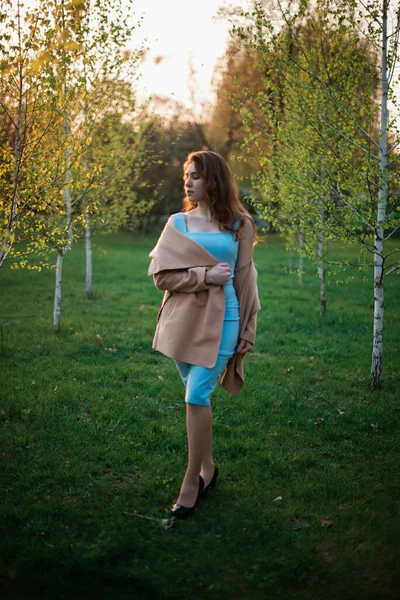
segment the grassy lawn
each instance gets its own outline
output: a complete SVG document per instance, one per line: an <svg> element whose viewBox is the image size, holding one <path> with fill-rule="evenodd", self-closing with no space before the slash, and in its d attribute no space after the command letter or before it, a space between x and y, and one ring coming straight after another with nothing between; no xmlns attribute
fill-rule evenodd
<svg viewBox="0 0 400 600"><path fill-rule="evenodd" d="M123 234L98 238L94 253L94 298L89 302L84 295L84 246L78 246L66 257L63 275L62 333L57 337L51 334L54 272L0 271L1 334L0 433L1 502L0 541L2 598L20 599L208 599L392 600L400 597L399 432L400 408L400 277L388 278L386 285L384 347L384 387L380 392L368 389L372 334L373 291L358 274L348 285L328 285L328 315L319 316L318 283L313 266L307 263L303 286L299 287L296 276L284 273L288 258L282 241L272 236L256 250L262 308L255 351L246 358L246 386L237 398L218 388L213 401L215 457L220 470L219 485L207 501L202 502L194 518L166 526L167 510L176 499L186 463L185 410L182 387L173 362L150 349L161 296L146 273L154 236L135 238Z"/></svg>

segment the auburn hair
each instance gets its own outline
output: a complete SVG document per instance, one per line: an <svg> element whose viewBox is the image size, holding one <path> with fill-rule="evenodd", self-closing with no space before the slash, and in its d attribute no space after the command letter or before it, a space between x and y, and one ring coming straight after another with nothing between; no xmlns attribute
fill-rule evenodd
<svg viewBox="0 0 400 600"><path fill-rule="evenodd" d="M239 191L230 168L225 159L220 155L214 152L206 150L191 152L184 163L184 177L189 164L194 163L198 174L205 179L206 199L212 217L216 219L219 223L219 229L222 231L230 231L235 234L239 238L247 217L253 221L251 216L242 204L239 198ZM192 202L185 196L183 203L182 212L187 212L197 207L198 202ZM239 220L239 226L236 225Z"/></svg>

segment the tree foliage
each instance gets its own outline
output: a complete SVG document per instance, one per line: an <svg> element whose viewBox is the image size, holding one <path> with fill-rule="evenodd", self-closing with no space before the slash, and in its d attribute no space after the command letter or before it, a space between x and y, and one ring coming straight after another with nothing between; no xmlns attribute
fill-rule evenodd
<svg viewBox="0 0 400 600"><path fill-rule="evenodd" d="M333 3L320 0L316 2L300 2L296 11L281 10L281 22L279 27L271 21L260 3L256 2L253 12L246 15L251 24L234 29L237 36L249 45L260 65L265 65L264 90L256 94L248 94L256 110L249 109L243 102L241 109L248 133L247 142L258 149L251 154L260 163L255 186L263 196L262 212L279 227L290 232L301 229L305 233L304 250L321 263L325 258L314 241L336 239L359 244L361 252L358 264L345 259L333 268L347 270L356 267L367 270L374 261L375 308L374 329L373 385L380 385L382 347L383 277L400 268L393 252L384 255L383 241L399 228L399 173L395 166L398 157L395 153L398 136L395 118L389 119L387 99L391 98L395 110L394 77L400 26L400 6L395 7L393 32L387 30L389 0L383 0L380 8L374 3L359 5L355 2L341 0ZM261 139L263 129L269 131L270 143L264 146Z"/></svg>
<svg viewBox="0 0 400 600"><path fill-rule="evenodd" d="M129 19L129 0L116 2L40 0L26 8L19 1L6 0L2 18L0 40L0 64L2 79L0 92L2 149L0 172L1 265L7 260L14 266L30 266L29 256L41 255L41 261L31 266L37 268L46 261L49 251L65 249L85 229L85 210L97 215L111 227L117 227L136 210L137 194L128 194L133 185L119 171L126 170L129 156L132 170L137 173L145 154L149 155L148 144L144 142L146 128L136 121L133 84L140 52L125 50L135 30ZM111 190L118 178L120 188L113 188L115 210L111 211L102 205L105 189ZM108 154L109 145L95 144L102 134L114 139L114 150ZM114 134L123 125L130 134L122 137ZM123 210L117 210L119 192Z"/></svg>

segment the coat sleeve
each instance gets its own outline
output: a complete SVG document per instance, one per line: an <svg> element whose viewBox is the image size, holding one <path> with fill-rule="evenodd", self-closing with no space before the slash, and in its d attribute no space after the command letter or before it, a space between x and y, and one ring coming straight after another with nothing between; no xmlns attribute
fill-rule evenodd
<svg viewBox="0 0 400 600"><path fill-rule="evenodd" d="M248 320L245 331L243 333L240 337L240 338L245 340L251 343L252 344L254 344L256 335L257 317L257 312L258 308L251 313L251 314Z"/></svg>
<svg viewBox="0 0 400 600"><path fill-rule="evenodd" d="M246 217L242 232L239 243L239 247L238 256L236 263L235 271L241 270L246 267L251 262L252 258L255 235L256 231L254 225L252 221L249 217Z"/></svg>
<svg viewBox="0 0 400 600"><path fill-rule="evenodd" d="M257 289L257 275L254 267L252 263L252 259L255 233L255 228L251 219L246 218L246 220L239 245L238 259L237 259L235 272L240 277L239 271L246 271L249 267L249 263L251 263L250 270L250 277L255 290ZM256 334L257 316L257 312L259 308L258 295L256 300L254 301L249 315L248 316L245 330L241 333L240 338L254 344Z"/></svg>
<svg viewBox="0 0 400 600"><path fill-rule="evenodd" d="M175 291L185 293L189 293L208 290L209 286L204 283L206 271L206 267L193 267L193 268L174 270L166 270L158 272L153 275L154 282L156 287L161 290L173 292Z"/></svg>

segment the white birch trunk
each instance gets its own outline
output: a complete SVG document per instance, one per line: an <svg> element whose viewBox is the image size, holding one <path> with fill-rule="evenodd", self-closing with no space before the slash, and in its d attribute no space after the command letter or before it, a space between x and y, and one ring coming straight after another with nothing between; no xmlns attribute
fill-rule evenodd
<svg viewBox="0 0 400 600"><path fill-rule="evenodd" d="M56 265L56 270L55 293L54 302L53 325L53 333L59 334L60 330L61 306L62 280L62 268L63 264L64 254L63 250L58 250L57 260Z"/></svg>
<svg viewBox="0 0 400 600"><path fill-rule="evenodd" d="M85 234L86 263L85 290L87 298L90 298L92 295L92 255L91 232L90 214L87 205L87 200L85 196L84 201ZM85 163L86 174L89 170L89 160L88 153L86 153L84 164ZM84 117L87 122L88 109L88 105L85 100L84 113Z"/></svg>
<svg viewBox="0 0 400 600"><path fill-rule="evenodd" d="M60 333L61 304L62 286L62 268L63 260L67 251L71 250L73 239L72 216L71 187L70 186L71 179L70 162L69 137L69 126L67 108L64 111L64 131L66 147L65 154L65 178L66 184L65 191L66 213L66 220L68 236L68 240L63 248L58 248L58 253L56 269L55 296L53 318L53 333ZM64 102L66 107L67 99L67 86L64 81Z"/></svg>
<svg viewBox="0 0 400 600"><path fill-rule="evenodd" d="M388 191L387 156L388 91L387 62L388 41L387 36L387 20L388 0L383 0L382 29L382 52L381 63L382 67L381 78L381 105L380 144L379 155L381 175L381 183L378 198L378 206L374 244L374 320L372 361L370 378L371 386L375 388L380 388L382 381L383 335L384 293L383 283L384 265L383 253L384 249L384 225L386 217L386 210Z"/></svg>
<svg viewBox="0 0 400 600"><path fill-rule="evenodd" d="M323 259L324 251L324 244L325 240L322 224L319 231L318 240L318 252L317 252L319 260L318 261L318 272L320 283L320 309L321 315L325 314L326 310L326 292L325 271ZM321 219L323 219L323 209L321 209Z"/></svg>
<svg viewBox="0 0 400 600"><path fill-rule="evenodd" d="M303 232L301 228L299 231L299 236L298 240L299 244L299 284L301 285L303 281L303 251L304 241Z"/></svg>
<svg viewBox="0 0 400 600"><path fill-rule="evenodd" d="M90 216L88 213L87 207L85 207L85 235L86 257L86 270L85 287L86 295L89 299L92 295L92 255L91 232Z"/></svg>
<svg viewBox="0 0 400 600"><path fill-rule="evenodd" d="M317 253L318 259L318 272L320 283L320 314L323 316L326 312L327 303L326 298L326 289L324 260L325 237L324 233L325 211L324 205L322 199L320 199L319 208L319 215L320 223L318 235L318 249ZM326 192L325 186L326 174L325 158L323 157L321 168L321 193L323 196ZM324 153L324 157L326 156L326 130L324 126L323 133ZM325 113L324 116L324 121L325 119Z"/></svg>

